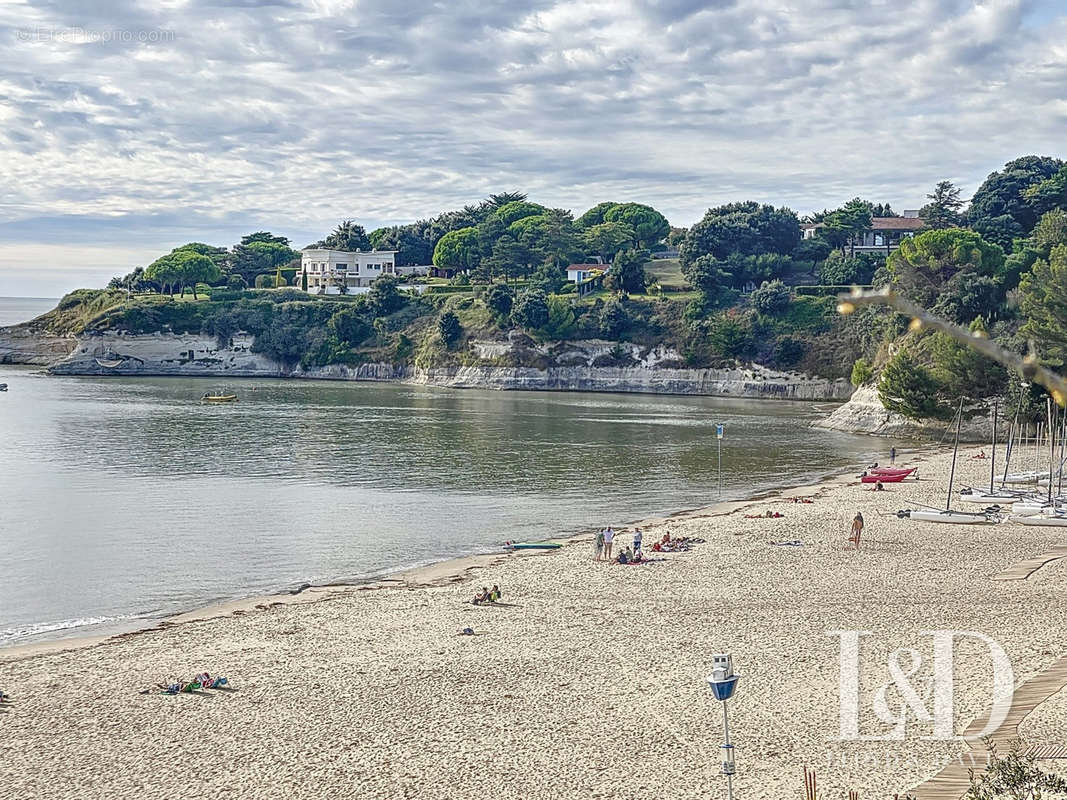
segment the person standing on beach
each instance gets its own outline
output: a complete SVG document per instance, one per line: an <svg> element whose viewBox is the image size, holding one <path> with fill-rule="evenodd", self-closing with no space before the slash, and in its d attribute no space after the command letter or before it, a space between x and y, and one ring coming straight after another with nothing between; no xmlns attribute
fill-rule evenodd
<svg viewBox="0 0 1067 800"><path fill-rule="evenodd" d="M854 544L855 548L858 550L860 546L860 538L864 525L864 521L861 513L858 511L853 521L849 541L850 544Z"/></svg>
<svg viewBox="0 0 1067 800"><path fill-rule="evenodd" d="M609 526L604 532L603 536L604 546L604 557L608 562L612 562L612 552L613 540L615 533L613 529Z"/></svg>
<svg viewBox="0 0 1067 800"><path fill-rule="evenodd" d="M603 530L597 532L594 543L594 561L600 561L602 556L605 541L604 532Z"/></svg>
<svg viewBox="0 0 1067 800"><path fill-rule="evenodd" d="M640 557L641 551L643 534L640 528L635 528L633 536L633 551L635 556Z"/></svg>
<svg viewBox="0 0 1067 800"><path fill-rule="evenodd" d="M891 448L890 455L891 459L891 463L895 463L896 451L895 446Z"/></svg>

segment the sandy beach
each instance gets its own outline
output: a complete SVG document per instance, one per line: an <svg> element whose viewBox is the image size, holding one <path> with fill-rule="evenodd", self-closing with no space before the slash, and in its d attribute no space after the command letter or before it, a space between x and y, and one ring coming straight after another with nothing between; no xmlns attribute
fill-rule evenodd
<svg viewBox="0 0 1067 800"><path fill-rule="evenodd" d="M959 741L924 741L930 725L911 725L903 741L840 741L838 630L867 630L862 653L860 722L864 735L884 732L868 701L889 679L886 656L901 647L931 653L929 630L978 631L995 640L1009 656L1017 685L1045 670L1067 651L1067 565L1054 560L1025 580L995 581L991 577L1062 542L1055 527L941 525L897 519L892 512L921 503L944 505L949 454L927 456L916 480L872 492L848 476L785 494L813 498L808 504L781 497L696 511L644 525L646 548L664 534L705 538L706 543L637 567L594 563L588 540L542 555L486 558L465 566L467 580L451 565L361 587L315 589L289 603L248 602L202 621L176 620L161 628L62 652L66 644L0 652L0 687L14 699L0 708L0 780L5 798L379 797L384 798L697 798L725 796L719 765L721 710L705 684L712 653L731 652L742 681L730 709L732 739L737 749L737 798L803 797L802 765L813 765L825 796L891 797L920 785L968 747ZM962 642L957 650L954 716L959 731L989 706L989 661L978 642ZM1020 728L1027 745L1067 745L1067 704L1058 696L1040 705ZM227 675L236 691L174 696L138 693L159 681L203 671ZM961 452L957 486L988 482L988 462L971 459L972 448ZM507 606L475 607L468 602L478 587L495 583L504 589ZM846 531L857 510L867 519L860 551L849 550ZM778 519L745 519L769 509L786 515ZM457 635L467 625L476 636Z"/></svg>

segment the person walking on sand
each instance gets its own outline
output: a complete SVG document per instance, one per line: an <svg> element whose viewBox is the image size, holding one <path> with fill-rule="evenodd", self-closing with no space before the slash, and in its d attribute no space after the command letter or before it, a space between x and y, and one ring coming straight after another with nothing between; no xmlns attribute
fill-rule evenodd
<svg viewBox="0 0 1067 800"><path fill-rule="evenodd" d="M891 463L895 463L896 453L895 445L894 447L891 447L890 455L891 461Z"/></svg>
<svg viewBox="0 0 1067 800"><path fill-rule="evenodd" d="M594 561L601 561L605 541L604 530L598 531L594 541Z"/></svg>
<svg viewBox="0 0 1067 800"><path fill-rule="evenodd" d="M857 550L860 548L860 541L861 535L864 525L864 521L861 513L858 511L852 523L851 532L849 538L849 543L854 545Z"/></svg>
<svg viewBox="0 0 1067 800"><path fill-rule="evenodd" d="M633 551L634 555L639 557L641 552L643 535L641 529L635 527L633 537Z"/></svg>
<svg viewBox="0 0 1067 800"><path fill-rule="evenodd" d="M603 536L604 544L604 557L608 562L612 562L612 553L613 541L615 534L614 530L609 526L604 532Z"/></svg>

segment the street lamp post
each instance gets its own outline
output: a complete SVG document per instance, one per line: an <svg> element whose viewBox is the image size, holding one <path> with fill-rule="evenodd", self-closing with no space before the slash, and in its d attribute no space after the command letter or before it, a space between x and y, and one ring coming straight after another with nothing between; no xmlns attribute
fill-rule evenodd
<svg viewBox="0 0 1067 800"><path fill-rule="evenodd" d="M723 705L723 721L724 743L721 747L722 757L722 772L727 778L728 800L733 800L732 787L732 778L736 771L733 746L730 742L727 708L727 700L733 696L740 676L734 673L732 658L732 654L714 654L712 658L712 671L707 680L717 700L721 701Z"/></svg>

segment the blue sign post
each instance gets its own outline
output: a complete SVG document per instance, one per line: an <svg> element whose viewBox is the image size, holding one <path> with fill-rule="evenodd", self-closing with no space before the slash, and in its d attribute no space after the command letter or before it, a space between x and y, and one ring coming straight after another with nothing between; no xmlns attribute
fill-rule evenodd
<svg viewBox="0 0 1067 800"><path fill-rule="evenodd" d="M716 431L718 450L718 489L719 497L721 500L722 488L721 452L721 444L724 434L724 425L720 423L716 425Z"/></svg>
<svg viewBox="0 0 1067 800"><path fill-rule="evenodd" d="M727 700L733 696L740 676L733 672L732 654L717 654L712 656L713 669L707 680L716 699L723 703L723 717L724 743L721 747L722 757L722 770L728 781L728 800L733 800L732 789L732 777L736 771L733 746L730 742L727 711Z"/></svg>

